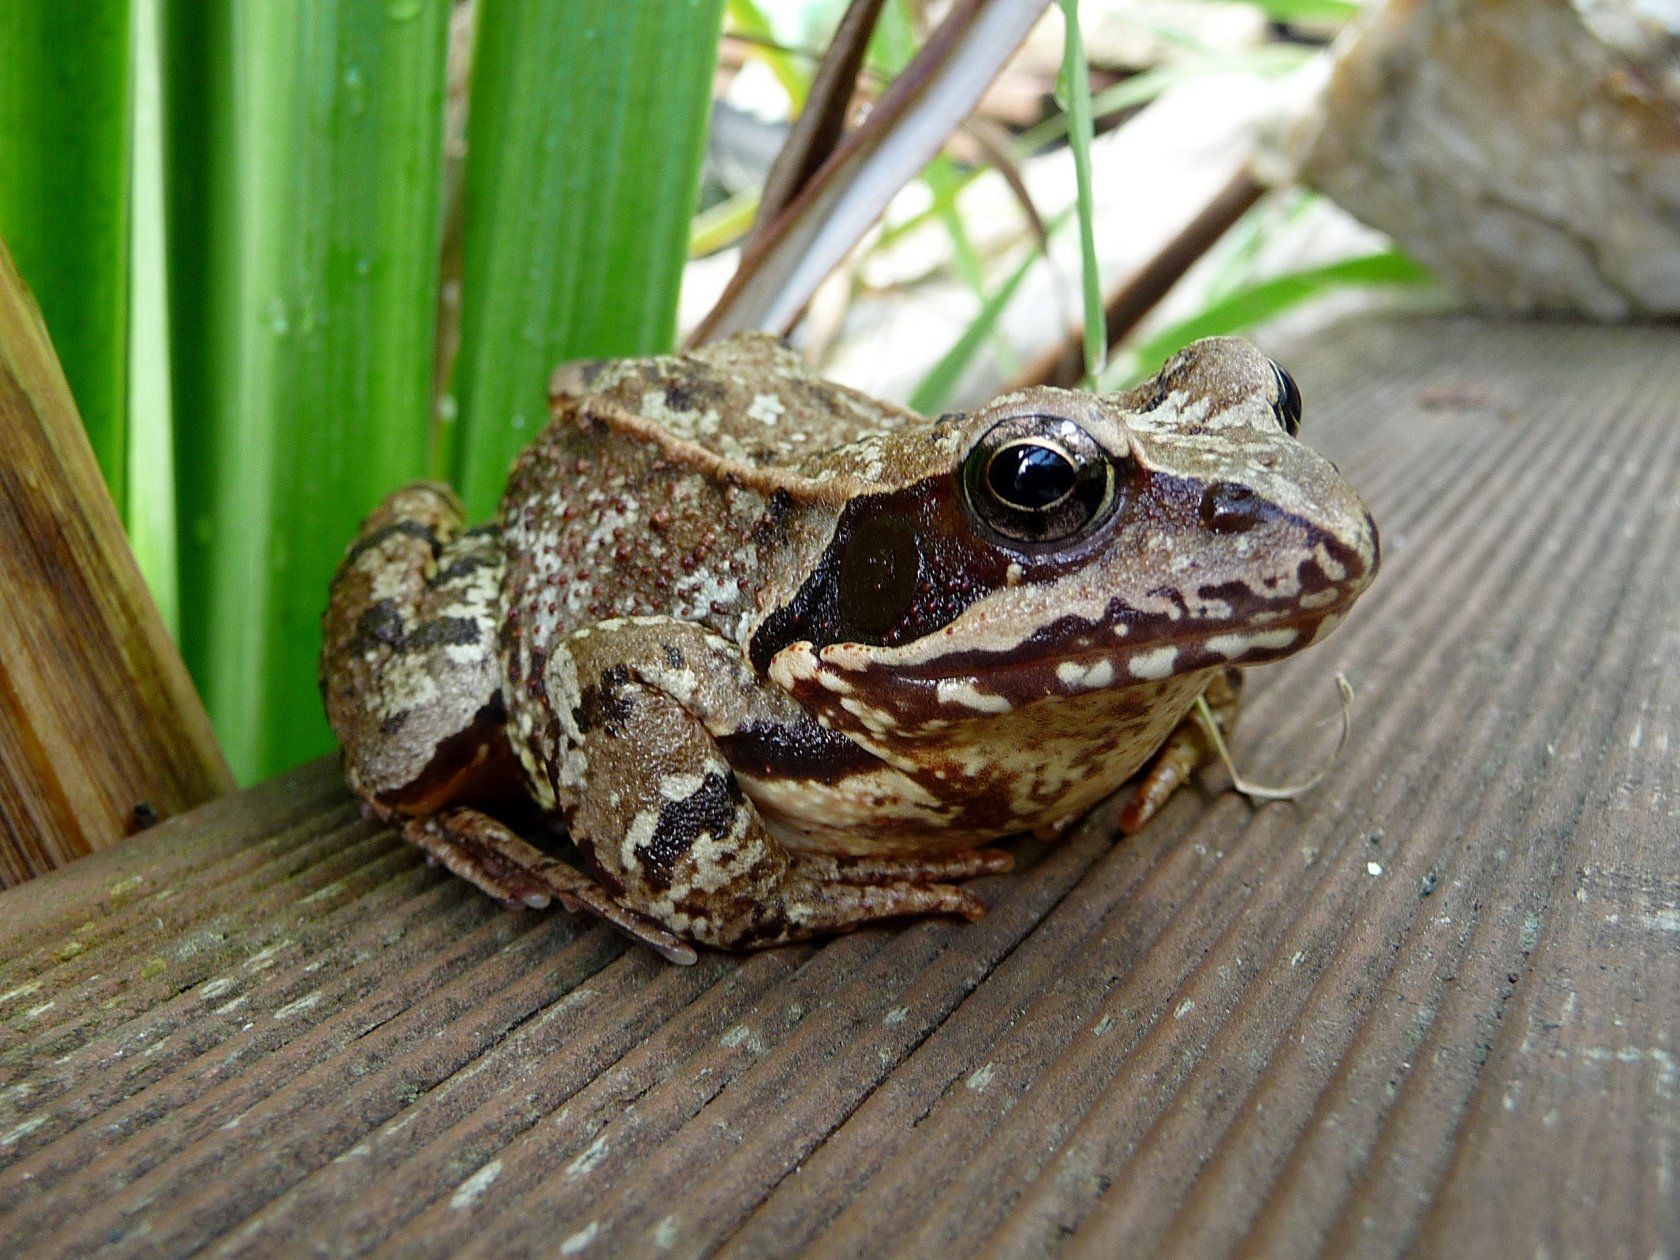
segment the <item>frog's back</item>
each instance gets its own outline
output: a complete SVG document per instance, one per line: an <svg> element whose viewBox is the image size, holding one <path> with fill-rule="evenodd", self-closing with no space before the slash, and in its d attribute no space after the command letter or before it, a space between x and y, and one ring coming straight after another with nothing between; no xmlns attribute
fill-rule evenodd
<svg viewBox="0 0 1680 1260"><path fill-rule="evenodd" d="M565 365L550 383L555 419L516 462L502 505L509 632L540 651L577 629L621 617L663 617L698 623L738 643L762 582L760 548L789 486L820 494L824 488L790 470L864 434L899 428L913 415L814 376L796 354L772 338L756 334L732 338L695 354Z"/></svg>
<svg viewBox="0 0 1680 1260"><path fill-rule="evenodd" d="M576 363L560 367L551 378L551 397L573 399L592 409L651 424L677 441L688 443L727 462L774 476L863 437L921 423L914 413L819 377L796 352L765 333L742 333L687 354Z"/></svg>

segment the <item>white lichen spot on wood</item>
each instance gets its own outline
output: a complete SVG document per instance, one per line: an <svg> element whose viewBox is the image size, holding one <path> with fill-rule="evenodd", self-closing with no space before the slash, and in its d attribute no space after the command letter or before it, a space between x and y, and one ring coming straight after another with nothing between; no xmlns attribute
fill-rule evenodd
<svg viewBox="0 0 1680 1260"><path fill-rule="evenodd" d="M498 1177L502 1169L502 1161L498 1158L491 1161L480 1168L459 1185L451 1197L449 1206L453 1210L464 1210L473 1207Z"/></svg>
<svg viewBox="0 0 1680 1260"><path fill-rule="evenodd" d="M322 994L317 990L275 1009L272 1016L277 1020L283 1020L314 1007L322 1000Z"/></svg>
<svg viewBox="0 0 1680 1260"><path fill-rule="evenodd" d="M680 1235L680 1228L679 1224L674 1216L668 1215L661 1219L654 1231L653 1238L655 1246L661 1250L669 1250L674 1247Z"/></svg>
<svg viewBox="0 0 1680 1260"><path fill-rule="evenodd" d="M6 1002L19 997L27 996L39 990L41 986L40 981L36 980L27 983L0 994L0 1003Z"/></svg>
<svg viewBox="0 0 1680 1260"><path fill-rule="evenodd" d="M46 1124L49 1116L44 1113L24 1120L6 1132L0 1135L0 1148L11 1145Z"/></svg>
<svg viewBox="0 0 1680 1260"><path fill-rule="evenodd" d="M738 1024L727 1031L719 1041L724 1048L732 1049L744 1046L751 1054L762 1054L764 1049L763 1045L746 1024Z"/></svg>
<svg viewBox="0 0 1680 1260"><path fill-rule="evenodd" d="M984 1092L992 1082L995 1072L993 1065L989 1061L969 1075L966 1081L967 1088L976 1092Z"/></svg>
<svg viewBox="0 0 1680 1260"><path fill-rule="evenodd" d="M113 904L113 908L119 907L126 899L146 883L146 878L138 873L119 880L110 885L107 890L107 894Z"/></svg>
<svg viewBox="0 0 1680 1260"><path fill-rule="evenodd" d="M251 956L244 964L245 968L252 971L264 970L274 965L274 961L281 949L290 944L289 940L281 940L264 948Z"/></svg>
<svg viewBox="0 0 1680 1260"><path fill-rule="evenodd" d="M606 1135L602 1134L566 1167L566 1176L578 1176L590 1173L603 1162L610 1151L610 1144Z"/></svg>
<svg viewBox="0 0 1680 1260"><path fill-rule="evenodd" d="M599 1222L590 1222L587 1226L566 1238L561 1244L560 1251L561 1255L573 1255L583 1250L591 1244L599 1230Z"/></svg>

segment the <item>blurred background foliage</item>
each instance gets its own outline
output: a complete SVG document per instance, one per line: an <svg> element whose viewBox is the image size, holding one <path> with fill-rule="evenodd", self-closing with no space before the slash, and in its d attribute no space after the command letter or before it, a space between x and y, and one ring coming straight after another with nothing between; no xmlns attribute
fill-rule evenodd
<svg viewBox="0 0 1680 1260"><path fill-rule="evenodd" d="M808 99L846 5L842 0L481 0L17 0L0 11L0 231L41 304L98 457L149 581L241 780L259 779L332 747L315 689L318 620L330 575L359 520L392 486L426 475L452 480L479 518L493 513L508 462L546 418L545 379L559 361L667 350L704 313L732 275L786 265L740 250L771 164ZM863 164L889 208L819 291L794 295L806 351L844 376L847 341L904 315L927 289L956 317L922 337L907 376L859 382L933 411L962 403L978 366L990 386L1034 370L1031 357L1068 340L1076 377L1110 358L1105 386L1152 366L1181 339L1249 326L1338 287L1419 282L1418 268L1382 245L1282 272L1262 264L1268 240L1304 220L1303 193L1237 196L1197 294L1154 328L1114 327L1115 284L1099 277L1101 154L1093 151L1159 95L1221 74L1272 81L1306 66L1357 6L1342 0L1062 2L1088 37L1067 65L1055 12L911 185ZM936 95L955 61L1002 59L1009 49L957 49L934 60L928 37L951 10L988 17L1012 7L1033 17L1044 2L886 0L868 38L856 84L822 106L859 136L910 122L868 117L898 75L921 75ZM1038 192L1033 164L1067 162L1086 168L1059 199ZM1040 344L1020 347L1004 326L1024 305ZM1066 238L1072 265L1044 262Z"/></svg>

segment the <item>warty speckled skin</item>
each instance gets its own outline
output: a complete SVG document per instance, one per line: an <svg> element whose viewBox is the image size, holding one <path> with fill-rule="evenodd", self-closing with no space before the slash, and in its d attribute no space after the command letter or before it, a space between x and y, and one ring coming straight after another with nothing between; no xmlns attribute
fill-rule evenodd
<svg viewBox="0 0 1680 1260"><path fill-rule="evenodd" d="M695 957L688 941L728 947L772 945L895 915L982 912L958 880L1008 869L1008 855L975 846L1024 829L1050 836L1158 757L1125 824L1135 830L1207 754L1186 714L1205 691L1224 725L1235 719L1237 667L1303 649L1335 625L1376 573L1378 537L1365 507L1329 464L1293 438L1300 402L1288 377L1246 342L1216 338L1189 346L1144 386L1110 397L1034 388L934 422L816 377L795 354L770 338L745 334L689 355L568 365L552 379L553 422L515 463L497 526L468 530L448 488L424 483L396 492L368 519L339 571L326 617L321 684L352 787L428 852L506 903L587 907L681 962ZM588 873L541 852L504 823L516 800L571 834Z"/></svg>

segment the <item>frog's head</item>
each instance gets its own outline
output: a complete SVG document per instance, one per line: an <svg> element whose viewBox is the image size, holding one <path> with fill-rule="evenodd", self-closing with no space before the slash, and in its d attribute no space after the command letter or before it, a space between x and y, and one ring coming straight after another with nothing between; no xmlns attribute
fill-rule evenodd
<svg viewBox="0 0 1680 1260"><path fill-rule="evenodd" d="M1329 463L1295 439L1302 403L1291 378L1247 342L1219 337L1182 350L1155 378L1126 393L1104 396L1038 387L1005 395L981 411L869 440L866 457L837 452L839 466L874 473L814 530L799 582L772 598L749 636L749 653L757 667L837 726L910 736L1051 697L1140 687L1220 667L1274 660L1307 646L1340 620L1377 570L1378 536L1366 508Z"/></svg>

